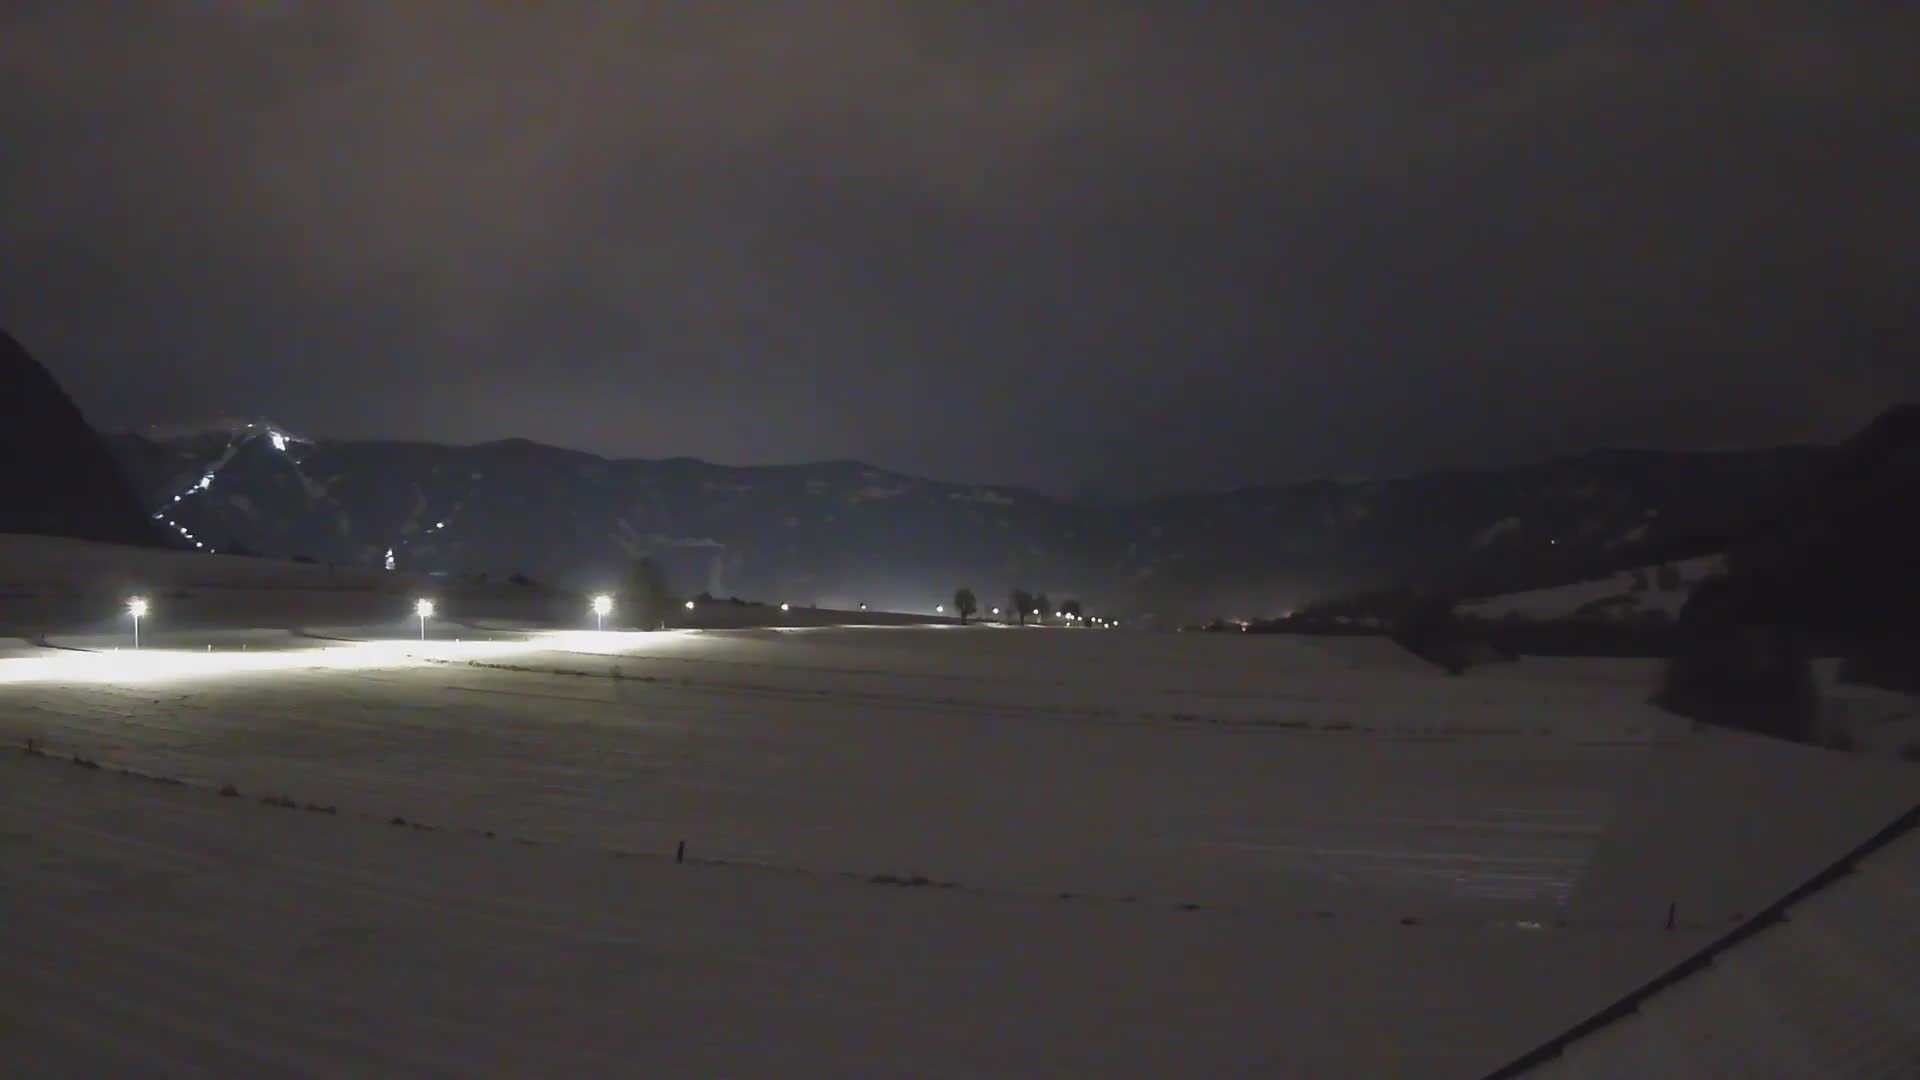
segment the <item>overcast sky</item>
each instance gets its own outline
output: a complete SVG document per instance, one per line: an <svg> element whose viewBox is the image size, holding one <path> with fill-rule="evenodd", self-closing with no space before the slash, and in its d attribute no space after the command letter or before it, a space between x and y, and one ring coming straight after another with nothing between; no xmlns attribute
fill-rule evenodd
<svg viewBox="0 0 1920 1080"><path fill-rule="evenodd" d="M1596 445L1711 447L1839 438L1920 387L1920 8L1908 3L1153 4L1101 2L102 4L15 0L0 5L0 317L105 428L263 414L304 433L472 441L517 435L609 454L757 463L852 457L914 473L1110 494L1534 459Z"/></svg>

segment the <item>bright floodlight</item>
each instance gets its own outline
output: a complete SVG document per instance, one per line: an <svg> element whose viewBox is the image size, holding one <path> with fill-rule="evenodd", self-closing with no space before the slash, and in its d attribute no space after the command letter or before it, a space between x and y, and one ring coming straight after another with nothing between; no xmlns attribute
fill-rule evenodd
<svg viewBox="0 0 1920 1080"><path fill-rule="evenodd" d="M148 601L143 597L135 596L128 601L127 612L136 619L145 616L148 611Z"/></svg>
<svg viewBox="0 0 1920 1080"><path fill-rule="evenodd" d="M591 608L596 618L596 630L603 630L603 619L612 609L613 605L612 596L603 594L593 597L591 604Z"/></svg>
<svg viewBox="0 0 1920 1080"><path fill-rule="evenodd" d="M1000 615L1001 609L997 606L992 608L992 614L996 616Z"/></svg>
<svg viewBox="0 0 1920 1080"><path fill-rule="evenodd" d="M936 613L944 613L944 605L936 605Z"/></svg>
<svg viewBox="0 0 1920 1080"><path fill-rule="evenodd" d="M785 612L790 610L790 603L783 602L780 606L781 611Z"/></svg>
<svg viewBox="0 0 1920 1080"><path fill-rule="evenodd" d="M416 601L415 610L416 615L422 618L431 617L434 613L434 604L432 600L423 598Z"/></svg>
<svg viewBox="0 0 1920 1080"><path fill-rule="evenodd" d="M685 602L685 608L692 611L695 607L695 601L691 599Z"/></svg>
<svg viewBox="0 0 1920 1080"><path fill-rule="evenodd" d="M270 437L272 444L276 450L285 451L287 447L287 441L285 436L278 432L271 432Z"/></svg>

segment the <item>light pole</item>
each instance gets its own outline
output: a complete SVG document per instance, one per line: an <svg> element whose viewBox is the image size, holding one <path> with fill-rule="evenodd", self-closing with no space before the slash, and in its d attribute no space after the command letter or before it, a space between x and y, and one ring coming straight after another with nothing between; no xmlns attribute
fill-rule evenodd
<svg viewBox="0 0 1920 1080"><path fill-rule="evenodd" d="M598 595L592 599L592 610L596 618L596 632L603 630L603 619L612 609L613 604L611 596L605 595Z"/></svg>
<svg viewBox="0 0 1920 1080"><path fill-rule="evenodd" d="M140 647L139 626L140 620L148 611L148 602L144 597L134 596L128 601L127 610L132 619L133 633L133 648L137 651Z"/></svg>
<svg viewBox="0 0 1920 1080"><path fill-rule="evenodd" d="M419 620L420 632L420 640L425 641L425 621L434 614L434 604L432 600L423 598L416 601L415 613Z"/></svg>

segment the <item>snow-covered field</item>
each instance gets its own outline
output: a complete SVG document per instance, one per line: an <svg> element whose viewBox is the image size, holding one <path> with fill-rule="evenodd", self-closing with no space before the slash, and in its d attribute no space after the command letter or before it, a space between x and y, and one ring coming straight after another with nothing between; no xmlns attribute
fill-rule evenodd
<svg viewBox="0 0 1920 1080"><path fill-rule="evenodd" d="M1655 612L1677 619L1692 588L1703 580L1725 571L1725 558L1717 555L1671 563L1679 587L1669 590L1659 589L1659 564L1560 586L1494 596L1463 603L1459 607L1460 613L1488 619L1543 621L1579 617L1634 623Z"/></svg>
<svg viewBox="0 0 1920 1080"><path fill-rule="evenodd" d="M74 1070L397 1072L737 1074L1467 1076L1490 1069L1598 1009L1806 877L1911 804L1915 767L1690 729L1644 705L1648 669L1633 662L1532 661L1449 679L1379 640L944 627L548 634L466 625L455 641L355 643L393 627L156 634L157 649L112 653L118 637L62 637L0 646L0 743L44 749L0 760L0 1060ZM335 815L259 804L260 796L338 808ZM179 787L115 775L119 767L189 782Z"/></svg>

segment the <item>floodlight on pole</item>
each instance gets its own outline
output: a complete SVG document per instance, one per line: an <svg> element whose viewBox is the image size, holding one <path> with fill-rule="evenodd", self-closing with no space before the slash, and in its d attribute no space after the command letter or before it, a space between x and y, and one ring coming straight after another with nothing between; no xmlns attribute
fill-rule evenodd
<svg viewBox="0 0 1920 1080"><path fill-rule="evenodd" d="M432 616L435 610L433 600L423 598L416 601L415 608L415 613L419 620L420 628L420 640L425 641L425 621Z"/></svg>
<svg viewBox="0 0 1920 1080"><path fill-rule="evenodd" d="M129 599L126 612L132 617L133 633L133 646L137 651L140 646L139 627L140 619L147 614L149 609L147 600L140 596L134 596Z"/></svg>
<svg viewBox="0 0 1920 1080"><path fill-rule="evenodd" d="M944 605L936 605L936 614L944 614Z"/></svg>
<svg viewBox="0 0 1920 1080"><path fill-rule="evenodd" d="M602 630L604 617L613 609L613 601L611 596L603 594L594 597L591 603L591 608L596 618L596 631Z"/></svg>
<svg viewBox="0 0 1920 1080"><path fill-rule="evenodd" d="M690 599L685 602L685 608L690 611L695 609L695 601Z"/></svg>
<svg viewBox="0 0 1920 1080"><path fill-rule="evenodd" d="M780 605L780 609L782 612L786 612L790 610L790 603L784 602Z"/></svg>

